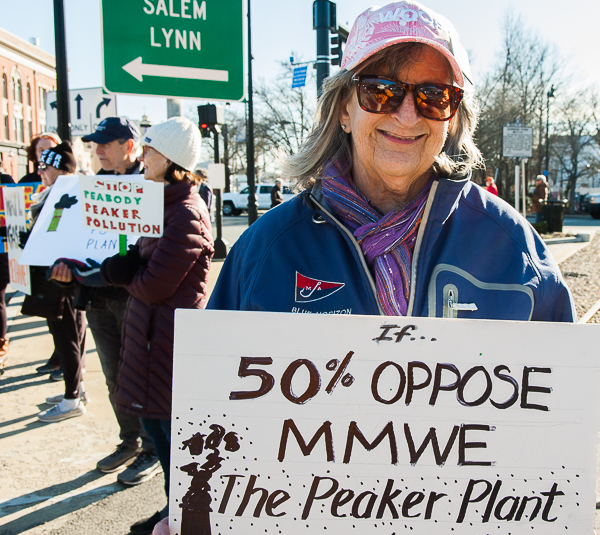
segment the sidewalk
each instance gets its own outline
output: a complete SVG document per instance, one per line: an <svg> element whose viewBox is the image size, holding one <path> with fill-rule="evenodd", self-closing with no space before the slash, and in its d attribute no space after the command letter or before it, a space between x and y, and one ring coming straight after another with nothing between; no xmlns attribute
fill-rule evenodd
<svg viewBox="0 0 600 535"><path fill-rule="evenodd" d="M0 422L0 534L59 535L126 535L132 522L151 515L165 505L162 475L137 487L127 488L116 481L116 474L104 475L95 470L96 462L112 451L119 441L117 425L112 412L92 336L88 333L86 344L86 373L84 378L91 400L84 416L52 424L41 424L36 417L37 413L49 407L43 403L45 397L61 393L63 384L50 382L47 375L36 375L35 368L45 362L51 353L53 345L44 320L19 315L22 296L14 296L8 304L10 349L6 372L0 379L1 413ZM586 246L586 242L551 245L550 250L559 262ZM223 263L215 261L209 276L209 291L213 288Z"/></svg>

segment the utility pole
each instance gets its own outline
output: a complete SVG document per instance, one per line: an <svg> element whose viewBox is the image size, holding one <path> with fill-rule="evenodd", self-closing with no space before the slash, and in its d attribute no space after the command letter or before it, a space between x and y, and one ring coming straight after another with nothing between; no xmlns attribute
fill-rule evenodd
<svg viewBox="0 0 600 535"><path fill-rule="evenodd" d="M547 178L549 175L549 120L550 102L550 98L554 98L554 86L552 85L550 90L547 94L547 113L546 136L546 146L545 165L545 169L547 173Z"/></svg>
<svg viewBox="0 0 600 535"><path fill-rule="evenodd" d="M255 191L255 157L254 134L253 109L253 94L252 71L251 25L251 0L248 0L248 120L246 140L247 158L247 182L249 187L248 204L248 226L252 225L258 218L258 209Z"/></svg>
<svg viewBox="0 0 600 535"><path fill-rule="evenodd" d="M63 141L71 141L70 106L69 97L68 74L66 48L65 26L64 7L63 0L54 0L54 19L55 41L56 64L57 86L57 132Z"/></svg>
<svg viewBox="0 0 600 535"><path fill-rule="evenodd" d="M313 4L313 29L316 30L316 48L317 94L320 96L324 79L329 76L330 56L330 31L336 31L337 25L336 8L336 4L329 0L315 0Z"/></svg>

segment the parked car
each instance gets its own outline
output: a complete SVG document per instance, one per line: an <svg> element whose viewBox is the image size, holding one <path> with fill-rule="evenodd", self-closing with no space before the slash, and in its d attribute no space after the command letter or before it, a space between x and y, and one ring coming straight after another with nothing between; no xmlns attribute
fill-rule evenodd
<svg viewBox="0 0 600 535"><path fill-rule="evenodd" d="M237 193L224 193L222 196L222 207L223 215L227 216L234 215L238 215L248 209L248 201L249 187L247 186ZM268 210L271 205L271 191L275 184L273 183L261 183L256 185L255 193L257 199L258 209L263 210ZM283 184L282 191L284 202L294 196L294 194L289 186Z"/></svg>
<svg viewBox="0 0 600 535"><path fill-rule="evenodd" d="M580 197L580 210L586 212L590 213L591 217L595 219L600 219L600 193L588 193L587 195Z"/></svg>

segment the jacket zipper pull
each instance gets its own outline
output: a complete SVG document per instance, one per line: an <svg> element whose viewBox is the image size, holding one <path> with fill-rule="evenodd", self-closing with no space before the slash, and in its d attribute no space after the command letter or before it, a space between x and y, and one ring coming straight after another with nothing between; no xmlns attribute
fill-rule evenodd
<svg viewBox="0 0 600 535"><path fill-rule="evenodd" d="M479 309L475 303L458 303L454 301L454 294L453 290L448 290L448 299L447 303L448 307L448 318L456 318L455 312L460 310L469 311L475 311Z"/></svg>

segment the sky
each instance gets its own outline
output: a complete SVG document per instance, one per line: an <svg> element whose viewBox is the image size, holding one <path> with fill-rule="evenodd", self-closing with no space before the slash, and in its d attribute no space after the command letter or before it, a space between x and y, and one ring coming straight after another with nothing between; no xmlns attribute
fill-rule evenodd
<svg viewBox="0 0 600 535"><path fill-rule="evenodd" d="M598 60L600 7L600 0L522 0L518 2L506 0L425 0L425 4L450 20L457 29L463 46L469 51L475 80L493 65L495 54L501 45L503 20L507 14L519 15L527 26L556 46L564 59L567 70L576 74L576 83L600 87L600 64ZM267 80L277 77L280 61L288 61L292 51L305 61L314 59L316 54L315 32L312 28L312 0L251 0L253 71L255 80ZM100 28L100 0L65 0L67 47L70 89L78 89L102 86L101 33ZM0 27L26 40L37 37L43 50L54 54L53 11L53 0L0 0ZM166 100L161 98L120 95L117 99L118 113L138 120L146 113L153 124L166 119ZM337 0L337 21L350 27L357 16L372 4L367 0ZM206 101L185 101L187 109ZM128 2L138 2L143 6L143 0L122 0Z"/></svg>

